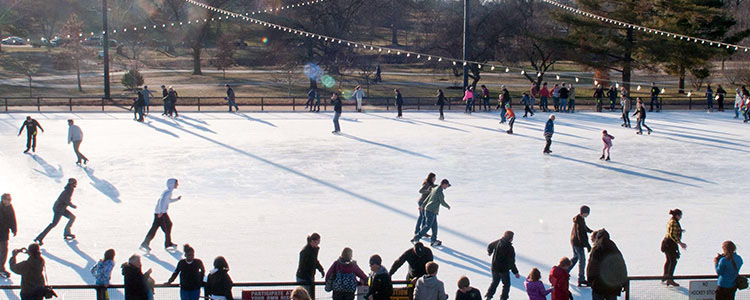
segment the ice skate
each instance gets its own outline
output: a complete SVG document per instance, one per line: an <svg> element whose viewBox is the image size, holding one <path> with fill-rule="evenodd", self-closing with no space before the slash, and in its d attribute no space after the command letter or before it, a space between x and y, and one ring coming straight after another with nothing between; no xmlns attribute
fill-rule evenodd
<svg viewBox="0 0 750 300"><path fill-rule="evenodd" d="M605 160L606 161L610 161L610 157L608 155Z"/></svg>
<svg viewBox="0 0 750 300"><path fill-rule="evenodd" d="M599 159L602 160L606 157L603 155L602 156L601 155Z"/></svg>
<svg viewBox="0 0 750 300"><path fill-rule="evenodd" d="M151 249L148 244L144 243L143 243L139 246L139 250L144 251L144 252L148 253L152 250Z"/></svg>
<svg viewBox="0 0 750 300"><path fill-rule="evenodd" d="M437 240L433 242L432 241L430 245L434 247L436 246L440 246L442 245L442 241L438 240Z"/></svg>
<svg viewBox="0 0 750 300"><path fill-rule="evenodd" d="M73 234L66 234L65 236L64 234L64 239L67 240L73 240L77 237Z"/></svg>

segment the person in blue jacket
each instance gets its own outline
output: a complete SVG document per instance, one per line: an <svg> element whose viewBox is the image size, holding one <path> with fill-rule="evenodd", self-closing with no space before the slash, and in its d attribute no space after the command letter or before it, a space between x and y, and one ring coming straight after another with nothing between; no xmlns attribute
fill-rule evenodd
<svg viewBox="0 0 750 300"><path fill-rule="evenodd" d="M550 149L551 144L552 140L552 136L554 133L554 124L555 116L556 115L552 114L549 117L548 122L547 120L544 131L544 138L545 136L546 144L543 153L548 154L553 153Z"/></svg>
<svg viewBox="0 0 750 300"><path fill-rule="evenodd" d="M723 253L714 258L715 267L718 278L716 296L716 300L731 300L735 299L735 294L737 290L736 280L739 275L739 271L742 266L743 262L742 258L736 253L736 245L731 241L725 241L722 245Z"/></svg>

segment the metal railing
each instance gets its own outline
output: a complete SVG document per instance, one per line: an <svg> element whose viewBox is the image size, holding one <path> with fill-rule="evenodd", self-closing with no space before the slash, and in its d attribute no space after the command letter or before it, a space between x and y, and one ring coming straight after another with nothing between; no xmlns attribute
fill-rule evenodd
<svg viewBox="0 0 750 300"><path fill-rule="evenodd" d="M118 284L114 284L107 287L96 285L50 285L58 295L59 299L96 299L97 290L107 291L110 300L124 300L124 285ZM292 289L300 284L296 282L242 282L233 284L232 292L235 299L241 299L242 290L257 290L260 288L273 288ZM179 284L156 284L154 291L154 300L172 300L180 298L179 289ZM0 285L0 298L12 300L19 299L20 286L16 285L4 286ZM311 299L330 299L330 296L322 296L316 297L316 290L320 287L325 286L325 282L315 282L316 288L312 289ZM408 281L393 281L394 286L406 287ZM320 294L326 293L321 290Z"/></svg>
<svg viewBox="0 0 750 300"><path fill-rule="evenodd" d="M653 300L688 299L689 295L689 281L698 280L718 280L718 275L682 275L680 276L674 276L674 280L682 285L679 288L667 287L663 284L661 276L632 276L628 277L628 282L625 288L624 300ZM750 293L746 291L738 291L735 299L739 300L744 299L750 299ZM745 274L741 276L749 277L750 274Z"/></svg>
<svg viewBox="0 0 750 300"><path fill-rule="evenodd" d="M52 112L69 111L105 111L112 110L119 111L128 110L133 102L131 97L114 97L107 99L96 97L2 97L2 104L5 112L48 111ZM306 111L307 97L236 97L236 104L244 111L264 111L268 110L279 111ZM228 108L226 100L222 97L179 97L176 106L178 111L218 111ZM659 101L663 108L685 108L689 109L705 107L705 100L695 100L691 97L661 97ZM403 106L404 110L437 110L435 97L405 97ZM367 110L395 110L395 99L391 97L371 97L363 99L363 105L367 106ZM449 97L444 109L449 110L457 109L463 110L465 105L461 97ZM576 106L590 108L596 105L595 98L576 98ZM158 97L150 101L149 109L162 110L163 101ZM331 105L329 99L325 98L320 101L320 110L329 111ZM356 105L354 100L346 99L342 105L348 110L354 110ZM483 104L481 99L475 98L473 106L479 110ZM513 96L512 105L517 107L521 105L519 96ZM489 103L493 110L499 102L496 98L491 98ZM609 99L604 99L604 110L609 107ZM535 108L538 108L540 99L536 99ZM644 99L644 104L649 105L650 99ZM553 107L551 98L549 98L549 107ZM615 107L620 107L618 99Z"/></svg>

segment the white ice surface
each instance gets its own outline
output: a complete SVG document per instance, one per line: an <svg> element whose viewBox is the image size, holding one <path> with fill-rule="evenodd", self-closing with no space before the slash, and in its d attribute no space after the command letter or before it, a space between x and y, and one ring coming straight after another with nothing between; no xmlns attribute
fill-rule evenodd
<svg viewBox="0 0 750 300"><path fill-rule="evenodd" d="M530 119L518 118L514 135L507 135L497 113L447 114L446 121L438 121L435 112L405 112L405 119L395 119L395 113L344 113L341 123L344 136L332 135L331 113L185 113L176 121L155 115L144 124L136 123L130 113L32 113L47 131L39 135L36 156L22 154L26 135L15 136L26 114L0 114L0 192L11 192L19 224L18 236L10 240L10 248L26 246L52 219L51 207L69 176L80 181L73 197L78 218L73 228L78 243L67 243L61 238L65 220L46 237L44 248L50 280L58 284L94 283L88 270L108 247L118 250L112 283L122 283L118 265L137 249L152 221L154 205L170 176L181 180L175 195L183 195L182 201L171 204L169 213L174 223L173 238L176 243L190 243L208 266L217 254L227 257L235 281L294 281L299 251L307 234L315 231L323 235L319 260L327 268L348 245L366 272L368 256L379 252L388 267L410 244L416 213L417 190L428 171L450 180L453 186L444 193L452 209L441 209L439 236L445 247L432 250L441 268L438 277L445 281L452 298L458 276L466 274L484 294L491 279L486 245L507 230L514 230L517 261L523 279L513 279L512 299L527 299L521 283L532 267L540 267L546 285L549 269L563 256L572 256L569 238L573 218L584 203L593 209L587 222L592 229L606 228L625 256L630 275L661 275L664 257L659 249L671 208L680 207L685 213L682 223L688 247L677 265L677 274L713 274L712 260L725 239L736 241L740 255L748 254L747 172L750 168L750 126L732 119L731 113L679 112L650 113L648 123L656 132L638 137L632 129L622 129L616 113L558 114L551 156L542 155L542 131L548 114L539 113ZM162 249L163 235L160 231L152 243L153 256L144 259L144 268L153 267L156 282L165 282L182 253L170 254ZM91 159L89 172L76 166L72 147L66 143L66 119L73 118L86 134L81 151ZM602 128L615 136L611 162L599 161ZM404 279L406 265L393 278ZM18 284L18 275L4 284ZM574 295L589 293L572 287ZM577 270L572 271L571 283L575 283Z"/></svg>

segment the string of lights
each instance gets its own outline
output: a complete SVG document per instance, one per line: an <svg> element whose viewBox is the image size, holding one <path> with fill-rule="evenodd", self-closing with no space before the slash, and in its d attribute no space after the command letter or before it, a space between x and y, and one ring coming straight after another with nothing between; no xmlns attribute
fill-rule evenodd
<svg viewBox="0 0 750 300"><path fill-rule="evenodd" d="M380 53L400 56L402 54L409 58L421 59L427 61L444 62L455 65L460 65L472 64L485 71L492 71L509 73L512 71L521 75L533 74L535 72L537 77L543 76L540 72L532 71L528 71L523 68L486 63L475 61L458 59L442 56L428 54L374 45L357 42L314 33L268 22L237 13L215 7L193 0L185 0L186 2L215 12L220 13L232 18L238 18L251 23L261 25L268 28L282 31L308 38L322 40L325 42L334 43L350 47L372 51ZM590 80L595 85L600 84L600 79L567 72L554 72L555 78L560 81L563 76L569 78L577 83L584 79ZM648 85L648 82L641 82L631 81L630 84L636 86L636 90L640 91L643 85ZM616 88L620 88L620 82L613 81ZM662 88L662 93L666 92L666 89Z"/></svg>
<svg viewBox="0 0 750 300"><path fill-rule="evenodd" d="M701 43L699 44L721 48L732 49L736 51L742 51L746 53L750 53L750 47L717 41L689 36L670 32L647 27L621 21L605 17L578 9L552 0L542 0L543 2L571 12L577 14L607 23L616 25L625 28L631 28L636 30L676 39L688 42Z"/></svg>

